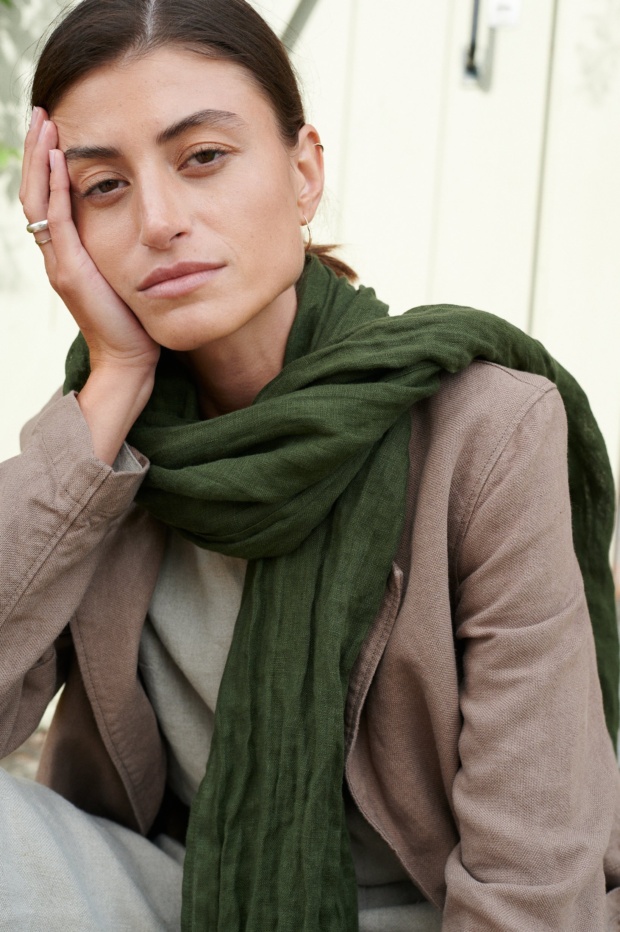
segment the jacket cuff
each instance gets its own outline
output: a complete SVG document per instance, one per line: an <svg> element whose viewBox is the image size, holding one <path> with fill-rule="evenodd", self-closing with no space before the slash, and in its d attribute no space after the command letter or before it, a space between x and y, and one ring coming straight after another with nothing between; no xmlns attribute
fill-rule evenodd
<svg viewBox="0 0 620 932"><path fill-rule="evenodd" d="M76 393L72 392L48 406L39 417L24 452L30 451L33 446L39 445L51 470L61 488L76 505L84 506L88 500L104 516L109 517L120 513L130 505L150 466L147 458L124 443L113 466L104 463L94 454L90 432L78 403Z"/></svg>

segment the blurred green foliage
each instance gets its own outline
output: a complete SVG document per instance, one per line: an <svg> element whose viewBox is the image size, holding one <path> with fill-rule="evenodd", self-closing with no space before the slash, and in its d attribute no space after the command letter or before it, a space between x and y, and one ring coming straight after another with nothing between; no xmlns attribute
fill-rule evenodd
<svg viewBox="0 0 620 932"><path fill-rule="evenodd" d="M0 140L0 171L6 168L12 160L18 160L20 156L20 153L18 149L7 145ZM0 0L3 5L9 7L13 5L12 0Z"/></svg>
<svg viewBox="0 0 620 932"><path fill-rule="evenodd" d="M19 160L21 154L18 149L8 146L0 142L0 171L6 168L12 160ZM5 4L8 0L1 0Z"/></svg>
<svg viewBox="0 0 620 932"><path fill-rule="evenodd" d="M28 89L31 79L34 61L43 40L59 17L78 0L0 0L0 190L6 192L10 198L16 197L19 188L21 153L28 120Z"/></svg>
<svg viewBox="0 0 620 932"><path fill-rule="evenodd" d="M0 0L0 188L12 198L16 196L19 187L21 154L28 116L27 99L33 64L41 37L52 22L72 0Z"/></svg>

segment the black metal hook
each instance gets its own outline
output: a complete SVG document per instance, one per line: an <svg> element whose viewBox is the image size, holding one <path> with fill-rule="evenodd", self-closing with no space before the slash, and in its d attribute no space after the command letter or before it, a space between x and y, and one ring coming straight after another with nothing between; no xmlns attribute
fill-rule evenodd
<svg viewBox="0 0 620 932"><path fill-rule="evenodd" d="M472 78L479 79L479 70L475 60L476 54L479 15L480 7L480 0L473 0L473 7L471 37L470 44L466 54L465 73Z"/></svg>

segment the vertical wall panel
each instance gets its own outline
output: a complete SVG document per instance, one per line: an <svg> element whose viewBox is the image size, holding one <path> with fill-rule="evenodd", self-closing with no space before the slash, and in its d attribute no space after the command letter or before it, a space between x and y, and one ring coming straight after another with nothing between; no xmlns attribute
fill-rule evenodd
<svg viewBox="0 0 620 932"><path fill-rule="evenodd" d="M534 307L534 332L583 383L606 439L616 476L620 467L620 181L620 0L565 0L559 4L554 74L553 78L539 258Z"/></svg>
<svg viewBox="0 0 620 932"><path fill-rule="evenodd" d="M426 283L431 241L434 181L437 166L442 95L443 62L451 7L447 0L437 0L432 4L377 3L373 0L358 0L350 81L351 92L347 109L346 170L342 173L340 190L341 238L362 279L372 284L396 312L427 300Z"/></svg>
<svg viewBox="0 0 620 932"><path fill-rule="evenodd" d="M496 30L490 90L484 91L464 78L464 54L471 32L473 3L456 2L447 67L447 85L435 221L434 254L429 270L429 300L473 305L493 312L526 329L528 323L535 235L553 17L553 0L524 0L518 25ZM487 3L481 3L477 60L482 64L491 38L488 25Z"/></svg>

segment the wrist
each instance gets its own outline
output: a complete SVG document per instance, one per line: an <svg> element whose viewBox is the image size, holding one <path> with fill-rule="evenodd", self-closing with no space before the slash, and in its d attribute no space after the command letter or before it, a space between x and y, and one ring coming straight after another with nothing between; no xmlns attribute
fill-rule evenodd
<svg viewBox="0 0 620 932"><path fill-rule="evenodd" d="M147 403L153 389L155 370L154 366L143 367L133 366L104 366L100 365L93 369L87 381L77 397L80 408L90 431L95 455L105 463L113 464L124 441L135 421Z"/></svg>

